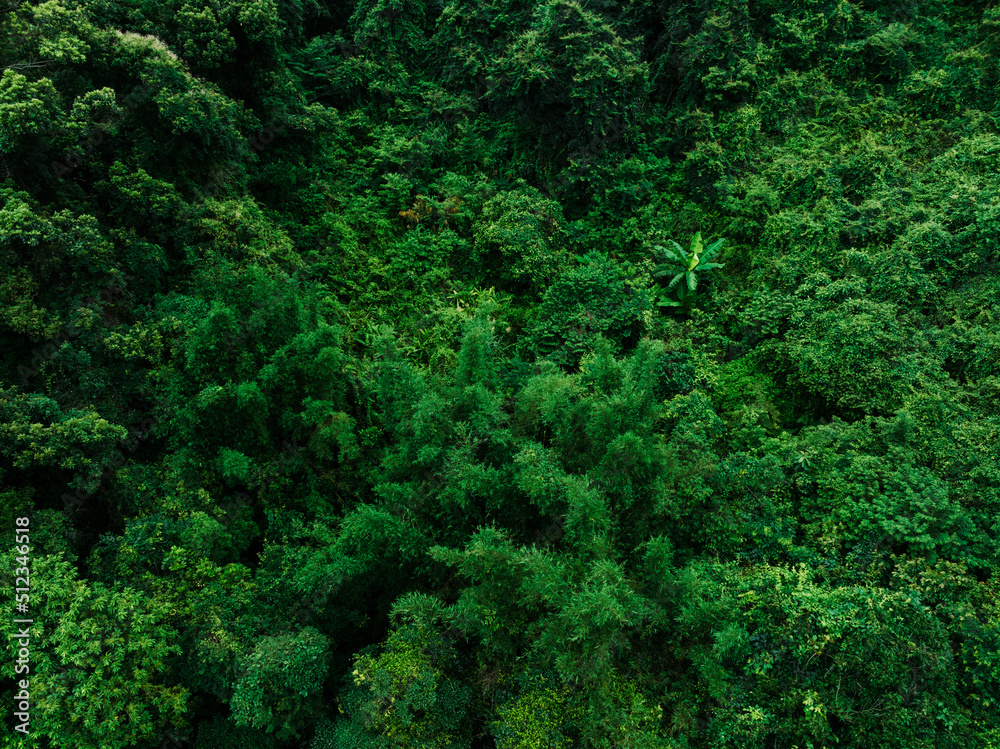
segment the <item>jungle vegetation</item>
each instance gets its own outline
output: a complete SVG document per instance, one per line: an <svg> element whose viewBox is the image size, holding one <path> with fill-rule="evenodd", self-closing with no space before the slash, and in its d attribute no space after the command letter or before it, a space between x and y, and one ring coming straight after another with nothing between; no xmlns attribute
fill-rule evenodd
<svg viewBox="0 0 1000 749"><path fill-rule="evenodd" d="M971 0L421 0L10 0L0 18L0 518L5 627L13 610L15 517L31 518L32 719L28 738L5 727L4 746L46 749L538 749L556 747L655 749L1000 749L1000 8ZM0 671L2 702L13 704L15 643L7 639Z"/></svg>

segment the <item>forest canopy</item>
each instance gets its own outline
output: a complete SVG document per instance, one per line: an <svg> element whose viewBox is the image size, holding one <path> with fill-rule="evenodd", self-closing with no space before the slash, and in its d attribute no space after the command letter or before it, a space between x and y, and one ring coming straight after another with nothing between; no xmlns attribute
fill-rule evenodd
<svg viewBox="0 0 1000 749"><path fill-rule="evenodd" d="M164 0L11 0L0 17L0 525L8 642L0 668L5 705L30 681L30 729L6 728L5 745L36 749L743 748L1000 749L1000 8L965 0L691 0L416 0ZM30 674L17 670L16 616L30 618ZM30 568L30 603L19 606L15 571Z"/></svg>

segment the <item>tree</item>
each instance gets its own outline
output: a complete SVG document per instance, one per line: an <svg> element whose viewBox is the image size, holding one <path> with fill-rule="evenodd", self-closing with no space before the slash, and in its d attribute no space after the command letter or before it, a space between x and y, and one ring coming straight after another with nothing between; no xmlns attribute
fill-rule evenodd
<svg viewBox="0 0 1000 749"><path fill-rule="evenodd" d="M531 138L558 168L573 162L588 163L621 138L635 119L639 103L648 91L648 66L640 60L637 41L620 37L612 23L574 0L550 0L534 9L530 26L511 41L490 77L490 98L516 112Z"/></svg>
<svg viewBox="0 0 1000 749"><path fill-rule="evenodd" d="M30 736L42 738L57 749L90 746L124 749L157 738L167 729L184 726L189 691L178 683L170 665L181 651L177 644L178 632L169 625L169 605L128 587L111 587L79 579L74 567L60 555L31 557L31 608L35 622L30 627L30 672L23 677L13 676L15 657L5 658L4 675L30 680L31 707ZM6 551L3 562L13 569L14 555Z"/></svg>
<svg viewBox="0 0 1000 749"><path fill-rule="evenodd" d="M667 286L667 290L675 288L676 299L671 299L664 294L659 301L660 306L689 308L697 298L695 292L698 285L698 273L723 267L724 264L712 262L712 258L722 245L725 239L720 239L705 247L702 242L701 233L697 232L692 238L689 249L686 253L677 242L669 239L672 249L656 245L652 248L666 261L654 268L653 275L659 277L675 274Z"/></svg>
<svg viewBox="0 0 1000 749"><path fill-rule="evenodd" d="M230 704L235 724L261 728L281 739L299 734L315 712L327 671L328 639L313 628L306 627L291 635L273 635L261 637L253 650L241 659L239 673Z"/></svg>
<svg viewBox="0 0 1000 749"><path fill-rule="evenodd" d="M630 266L616 261L601 253L593 252L583 258L581 263L564 271L544 293L537 318L530 331L530 339L536 351L570 366L576 365L600 335L615 343L616 353L636 345L650 322L653 296Z"/></svg>
<svg viewBox="0 0 1000 749"><path fill-rule="evenodd" d="M470 725L466 717L471 695L469 687L456 678L457 656L453 644L439 633L414 624L397 627L381 647L368 649L357 655L341 698L341 710L348 718L333 728L332 734L344 741L353 733L355 743L366 737L368 746L393 747L421 746L430 749L470 746ZM331 744L318 739L312 744L313 749L324 749ZM343 745L335 739L333 746Z"/></svg>
<svg viewBox="0 0 1000 749"><path fill-rule="evenodd" d="M498 265L501 277L514 283L516 288L526 288L537 293L547 288L558 273L568 265L569 256L565 248L566 225L559 204L552 200L544 198L538 190L523 184L514 190L498 194L486 202L474 228L475 250L481 257L487 258L499 249L500 259L489 263Z"/></svg>

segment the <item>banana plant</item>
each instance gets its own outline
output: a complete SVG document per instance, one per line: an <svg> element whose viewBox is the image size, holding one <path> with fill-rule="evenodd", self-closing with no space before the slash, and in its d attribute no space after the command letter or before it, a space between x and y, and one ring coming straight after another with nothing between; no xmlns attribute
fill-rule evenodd
<svg viewBox="0 0 1000 749"><path fill-rule="evenodd" d="M656 266L653 271L654 276L662 277L674 274L666 289L676 288L676 298L671 298L664 293L659 302L660 306L689 308L696 298L695 292L698 284L698 277L697 273L723 267L722 263L710 262L725 240L719 239L707 247L703 245L701 233L697 232L693 237L687 252L674 240L668 240L672 248L668 248L658 245L652 247L664 262Z"/></svg>

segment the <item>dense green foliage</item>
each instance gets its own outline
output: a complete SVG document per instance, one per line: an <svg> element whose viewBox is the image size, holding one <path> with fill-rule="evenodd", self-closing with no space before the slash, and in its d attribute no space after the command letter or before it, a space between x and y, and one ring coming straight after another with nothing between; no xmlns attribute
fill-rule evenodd
<svg viewBox="0 0 1000 749"><path fill-rule="evenodd" d="M0 19L0 510L6 535L20 516L31 517L32 735L8 733L5 745L56 749L498 747L1000 749L1000 33L1000 9L966 1L554 0L215 1L14 0ZM1 698L13 704L15 640L0 663ZM18 553L7 543L0 550L9 613Z"/></svg>

